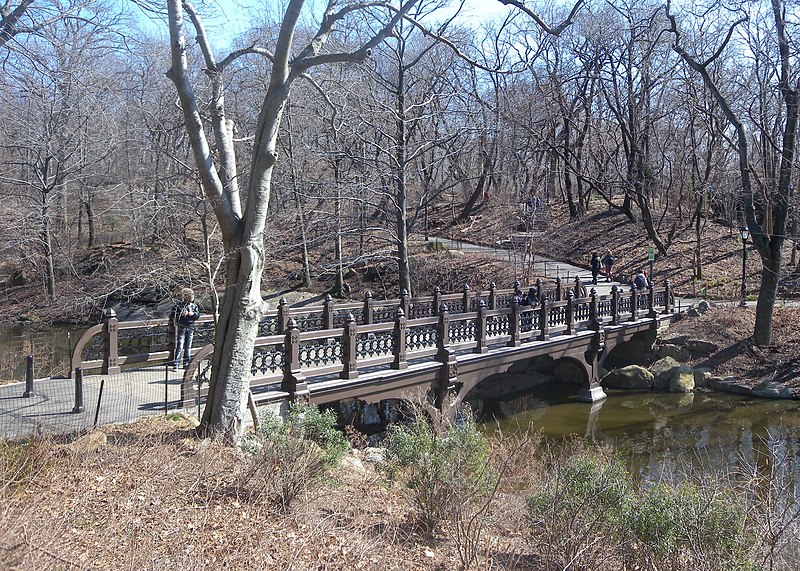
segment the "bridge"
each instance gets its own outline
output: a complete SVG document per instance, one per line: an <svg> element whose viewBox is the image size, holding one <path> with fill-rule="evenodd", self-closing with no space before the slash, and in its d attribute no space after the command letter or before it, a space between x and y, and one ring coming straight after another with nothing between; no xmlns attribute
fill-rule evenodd
<svg viewBox="0 0 800 571"><path fill-rule="evenodd" d="M482 380L507 371L514 364L546 355L569 366L581 388L578 398L591 403L606 397L600 385L600 369L611 350L637 336L652 337L672 319L673 297L669 283L640 292L614 286L603 296L577 279L566 285L558 278L547 285L538 279L535 285L542 294L536 305L520 305L513 297L519 283L508 289L500 289L494 284L484 291L473 291L466 285L462 292L444 294L437 288L431 296L411 297L404 292L395 300L376 300L368 293L362 303L336 303L329 295L321 306L290 307L283 298L277 308L266 313L260 324L252 362L250 386L256 405L272 405L300 399L317 405L353 397L370 403L393 398L409 398L423 390L438 408L460 404ZM110 313L103 322L87 330L76 345L72 355L72 369L81 376L95 370L104 375L117 375L142 364L172 362L175 328L167 319L123 322ZM213 321L209 316L198 321L192 362L179 378L178 406L189 409L200 407L207 393L213 342Z"/></svg>

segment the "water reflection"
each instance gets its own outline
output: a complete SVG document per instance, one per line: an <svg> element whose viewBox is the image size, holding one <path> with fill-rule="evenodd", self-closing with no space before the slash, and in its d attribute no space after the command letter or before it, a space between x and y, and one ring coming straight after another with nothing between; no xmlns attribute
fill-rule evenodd
<svg viewBox="0 0 800 571"><path fill-rule="evenodd" d="M70 327L38 328L27 325L0 328L0 382L24 381L26 372L26 356L34 355L35 378L41 378L69 374L69 355L73 344L79 338L84 328Z"/></svg>
<svg viewBox="0 0 800 571"><path fill-rule="evenodd" d="M610 392L608 399L590 405L578 402L567 391L574 392L574 388L549 385L521 398L529 410L522 410L517 405L483 403L482 409L501 417L497 424L503 431L538 430L553 441L575 436L611 446L626 458L633 473L647 480L654 480L699 468L719 473L763 471L775 468L798 497L800 476L800 405L798 401L754 399L737 395L719 394L678 394ZM495 413L503 410L516 412L505 416ZM487 423L488 431L494 423Z"/></svg>

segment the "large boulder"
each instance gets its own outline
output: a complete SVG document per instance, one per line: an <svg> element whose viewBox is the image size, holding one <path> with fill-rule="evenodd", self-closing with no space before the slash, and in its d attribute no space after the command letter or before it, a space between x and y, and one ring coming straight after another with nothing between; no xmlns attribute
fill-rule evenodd
<svg viewBox="0 0 800 571"><path fill-rule="evenodd" d="M604 387L622 389L649 389L653 387L654 378L652 373L643 367L636 365L630 365L613 371L602 378L601 383Z"/></svg>
<svg viewBox="0 0 800 571"><path fill-rule="evenodd" d="M698 355L709 355L719 350L719 346L713 342L701 339L696 339L692 338L685 341L684 346L692 353Z"/></svg>
<svg viewBox="0 0 800 571"><path fill-rule="evenodd" d="M782 399L788 399L795 398L795 392L790 388L785 386L784 384L772 381L764 381L752 389L752 395L763 398Z"/></svg>
<svg viewBox="0 0 800 571"><path fill-rule="evenodd" d="M684 347L674 344L663 344L658 347L657 356L661 359L669 357L679 362L685 362L690 360L692 356L691 352Z"/></svg>
<svg viewBox="0 0 800 571"><path fill-rule="evenodd" d="M671 357L666 357L657 361L650 367L650 371L654 378L653 387L660 390L669 390L674 377L680 374L681 370L681 366L676 360Z"/></svg>
<svg viewBox="0 0 800 571"><path fill-rule="evenodd" d="M673 376L670 381L669 388L670 392L677 393L693 393L695 386L694 374L691 370L685 369L681 369L678 374Z"/></svg>

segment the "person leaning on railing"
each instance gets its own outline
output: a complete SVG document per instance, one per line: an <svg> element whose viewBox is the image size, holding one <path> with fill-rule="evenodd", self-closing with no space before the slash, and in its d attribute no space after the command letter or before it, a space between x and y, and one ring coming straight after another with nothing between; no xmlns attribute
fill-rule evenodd
<svg viewBox="0 0 800 571"><path fill-rule="evenodd" d="M192 289L188 288L184 288L181 292L182 300L176 303L173 313L172 319L177 326L177 332L175 356L173 364L173 371L177 370L182 358L183 362L183 368L187 368L189 364L195 326L195 322L201 315L199 307L194 300L194 293Z"/></svg>

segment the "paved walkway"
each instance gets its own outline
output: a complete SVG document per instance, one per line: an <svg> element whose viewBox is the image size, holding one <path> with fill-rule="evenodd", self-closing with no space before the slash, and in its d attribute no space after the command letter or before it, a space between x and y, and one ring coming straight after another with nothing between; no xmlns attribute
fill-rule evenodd
<svg viewBox="0 0 800 571"><path fill-rule="evenodd" d="M0 436L9 439L19 439L42 433L61 434L87 430L96 425L130 422L144 416L160 414L180 408L180 386L183 371L173 372L163 364L112 375L85 375L83 381L82 401L83 410L76 409L76 385L74 379L60 378L34 380L34 394L28 397L23 396L26 390L26 383L15 383L0 386Z"/></svg>

